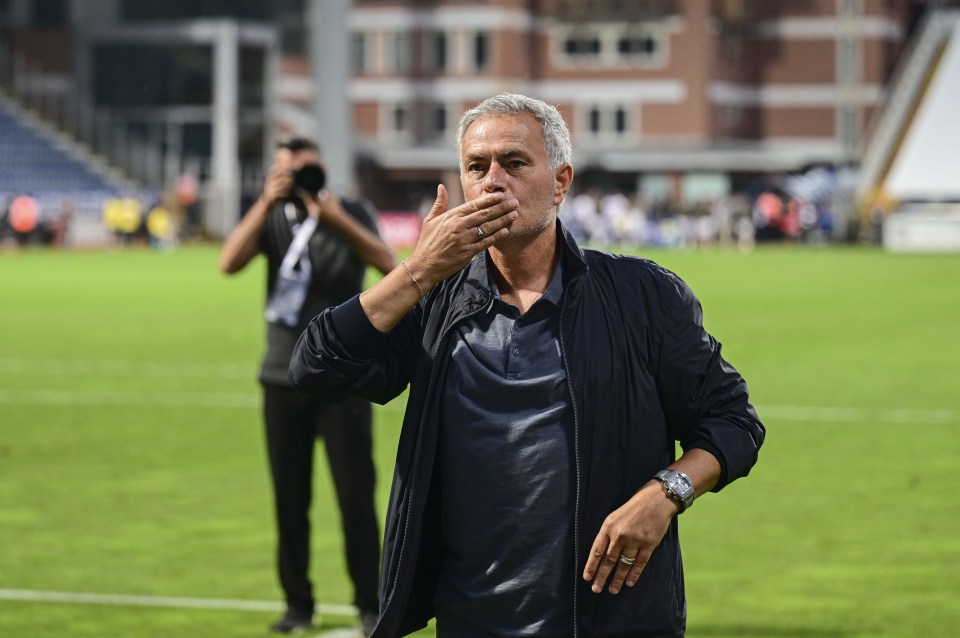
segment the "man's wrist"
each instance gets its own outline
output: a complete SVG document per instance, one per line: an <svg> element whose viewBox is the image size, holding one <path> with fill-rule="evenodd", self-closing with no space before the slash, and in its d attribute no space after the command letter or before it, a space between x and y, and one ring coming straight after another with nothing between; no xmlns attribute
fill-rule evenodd
<svg viewBox="0 0 960 638"><path fill-rule="evenodd" d="M654 480L658 481L662 486L667 496L677 504L678 508L678 514L692 506L695 496L693 483L689 477L685 473L675 470L664 470L659 472L655 475Z"/></svg>
<svg viewBox="0 0 960 638"><path fill-rule="evenodd" d="M269 211L274 204L276 200L272 198L264 193L261 193L255 203L261 210L265 211Z"/></svg>
<svg viewBox="0 0 960 638"><path fill-rule="evenodd" d="M405 268L409 270L411 275L418 281L425 295L429 293L436 285L438 282L431 276L429 271L421 266L418 259L413 255L405 260Z"/></svg>

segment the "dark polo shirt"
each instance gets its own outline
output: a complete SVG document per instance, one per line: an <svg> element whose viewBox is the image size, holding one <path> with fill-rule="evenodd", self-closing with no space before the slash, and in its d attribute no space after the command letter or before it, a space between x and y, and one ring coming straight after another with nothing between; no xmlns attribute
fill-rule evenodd
<svg viewBox="0 0 960 638"><path fill-rule="evenodd" d="M341 235L322 221L308 240L307 249L311 265L311 279L297 325L292 327L268 322L266 330L266 348L260 372L260 381L265 384L289 386L288 372L291 355L299 337L311 319L325 309L340 304L361 292L367 265ZM260 251L267 257L267 299L273 291L280 266L292 241L296 230L306 217L306 212L288 202L279 202L272 208L261 232L259 240ZM376 211L361 201L341 199L343 209L370 231L379 236Z"/></svg>
<svg viewBox="0 0 960 638"><path fill-rule="evenodd" d="M517 308L501 300L486 258L479 258L469 266L487 277L494 298L488 308L457 326L449 375L443 392L440 433L440 474L443 568L435 598L438 637L529 636L567 638L573 633L575 568L573 564L573 418L559 343L559 316L564 284L562 264L557 268L542 297L522 317Z"/></svg>

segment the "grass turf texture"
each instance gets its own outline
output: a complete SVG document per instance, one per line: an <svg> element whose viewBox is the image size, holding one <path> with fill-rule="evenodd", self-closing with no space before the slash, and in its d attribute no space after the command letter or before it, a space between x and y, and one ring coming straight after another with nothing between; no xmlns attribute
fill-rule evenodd
<svg viewBox="0 0 960 638"><path fill-rule="evenodd" d="M750 478L698 501L682 524L691 638L955 636L960 622L960 505L951 490L960 482L960 295L960 257L889 255L866 249L807 250L784 248L754 252L654 252L648 254L686 279L704 302L706 327L725 344L725 354L745 374L768 429L768 441ZM0 589L251 600L280 600L272 564L274 535L254 370L262 351L262 262L230 281L215 272L216 247L196 247L165 253L136 250L83 253L30 251L0 255ZM260 636L278 613L86 605L0 600L0 636ZM318 600L325 605L350 603L333 494L322 453L317 454L312 571ZM380 512L384 511L402 407L402 399L375 412ZM317 632L356 624L349 616L327 614Z"/></svg>

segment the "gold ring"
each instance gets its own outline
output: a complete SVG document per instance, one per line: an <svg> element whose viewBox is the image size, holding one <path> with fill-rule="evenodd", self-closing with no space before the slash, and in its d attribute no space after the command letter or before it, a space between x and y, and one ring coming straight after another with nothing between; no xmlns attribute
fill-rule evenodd
<svg viewBox="0 0 960 638"><path fill-rule="evenodd" d="M619 561L625 565L631 566L635 563L636 559L635 557L633 558L628 557L621 553L619 557Z"/></svg>

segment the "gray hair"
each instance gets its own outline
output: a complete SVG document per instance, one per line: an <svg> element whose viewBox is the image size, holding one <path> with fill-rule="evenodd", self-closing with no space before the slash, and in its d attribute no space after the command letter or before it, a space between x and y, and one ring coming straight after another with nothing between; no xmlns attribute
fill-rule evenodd
<svg viewBox="0 0 960 638"><path fill-rule="evenodd" d="M573 154L569 130L561 114L555 107L535 98L513 93L502 93L485 100L475 107L465 112L459 122L457 133L457 153L459 158L461 151L462 141L470 125L477 119L484 116L526 113L530 115L540 123L543 130L544 142L551 169L555 169L564 164L572 164Z"/></svg>

